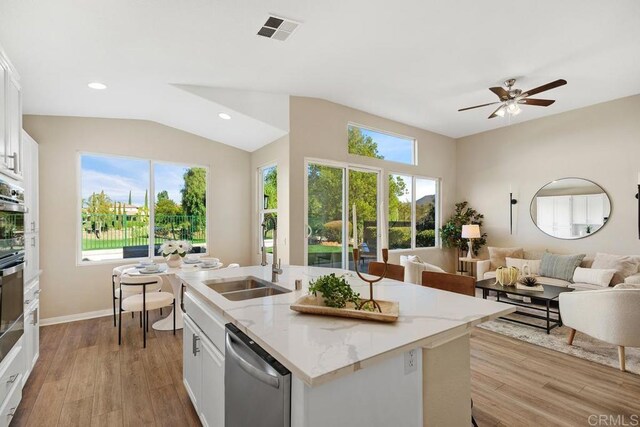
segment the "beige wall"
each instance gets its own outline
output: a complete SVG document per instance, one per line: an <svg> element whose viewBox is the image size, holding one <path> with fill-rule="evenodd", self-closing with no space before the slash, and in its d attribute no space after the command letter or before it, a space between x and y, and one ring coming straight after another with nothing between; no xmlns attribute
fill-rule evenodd
<svg viewBox="0 0 640 427"><path fill-rule="evenodd" d="M457 199L470 201L471 205L485 215L484 231L488 233L488 244L503 246L523 246L531 249L556 251L563 253L594 253L598 251L625 254L640 254L640 242L637 231L637 200L633 197L637 193L638 173L640 169L640 96L633 96L463 138L458 140L457 161ZM596 182L610 195L612 206L611 219L601 230L589 237L578 240L560 240L547 236L535 227L529 213L530 203L537 190L550 181L564 177L582 177ZM514 209L516 227L513 235L509 235L509 216L508 193L511 185L519 202Z"/></svg>
<svg viewBox="0 0 640 427"><path fill-rule="evenodd" d="M289 264L289 223L290 219L289 212L289 136L287 135L251 153L252 185L252 233L251 241L252 259L254 264L260 264L261 258L259 253L260 235L261 230L258 223L258 205L261 201L257 191L259 187L259 180L258 169L264 166L276 165L278 172L278 181L277 185L278 197L278 256L282 261L283 265Z"/></svg>
<svg viewBox="0 0 640 427"><path fill-rule="evenodd" d="M115 264L78 266L75 244L79 230L77 219L79 205L77 155L79 151L121 155L201 165L209 167L209 212L208 243L209 251L226 263L235 262L250 264L250 202L248 195L251 191L250 168L250 153L149 121L40 116L24 116L24 128L40 145L40 202L41 258L42 315L43 319L111 308L111 272Z"/></svg>
<svg viewBox="0 0 640 427"><path fill-rule="evenodd" d="M451 212L456 199L454 194L456 185L456 145L454 139L403 124L341 105L314 98L292 97L290 103L290 216L290 263L300 265L304 264L305 218L304 194L305 158L313 158L381 168L385 184L387 173L401 173L418 175L442 179L442 213L445 219ZM418 165L408 165L348 154L347 146L347 126L349 122L416 138L418 145ZM405 253L419 254L425 260L450 269L454 268L451 252L438 249L419 249L414 251L393 251L390 256L391 262L398 262L400 254ZM384 196L384 206L388 205L388 186L383 184ZM383 209L383 221L386 221L386 209ZM382 242L387 242L384 235Z"/></svg>

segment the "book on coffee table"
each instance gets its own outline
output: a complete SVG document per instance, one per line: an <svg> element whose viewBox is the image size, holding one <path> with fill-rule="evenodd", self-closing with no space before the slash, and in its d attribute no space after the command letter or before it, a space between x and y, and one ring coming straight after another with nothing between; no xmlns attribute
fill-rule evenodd
<svg viewBox="0 0 640 427"><path fill-rule="evenodd" d="M542 284L538 284L537 286L526 286L519 283L516 283L516 287L517 289L530 291L537 292L544 292L544 288Z"/></svg>

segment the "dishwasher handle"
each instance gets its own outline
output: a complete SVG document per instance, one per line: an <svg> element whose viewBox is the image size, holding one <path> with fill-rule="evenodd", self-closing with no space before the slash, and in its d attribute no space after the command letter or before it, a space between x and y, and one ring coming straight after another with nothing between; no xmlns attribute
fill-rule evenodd
<svg viewBox="0 0 640 427"><path fill-rule="evenodd" d="M234 348L235 344L231 334L227 333L226 336L226 347L227 355L236 360L241 368L249 375L274 388L279 388L280 382L278 377L269 374L258 368L242 357Z"/></svg>

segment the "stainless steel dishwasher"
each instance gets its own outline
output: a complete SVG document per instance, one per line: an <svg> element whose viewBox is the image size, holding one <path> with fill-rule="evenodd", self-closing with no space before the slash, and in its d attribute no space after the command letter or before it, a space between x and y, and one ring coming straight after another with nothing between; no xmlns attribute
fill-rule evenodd
<svg viewBox="0 0 640 427"><path fill-rule="evenodd" d="M225 346L225 427L290 427L291 374L288 370L245 334L232 324L228 323L226 327Z"/></svg>

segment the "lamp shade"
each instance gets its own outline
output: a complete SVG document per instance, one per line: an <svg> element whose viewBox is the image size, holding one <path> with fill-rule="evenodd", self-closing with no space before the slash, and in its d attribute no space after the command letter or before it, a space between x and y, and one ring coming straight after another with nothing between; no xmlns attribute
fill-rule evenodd
<svg viewBox="0 0 640 427"><path fill-rule="evenodd" d="M461 237L464 238L471 238L473 239L482 237L481 236L480 229L479 225L473 224L469 225L464 225L462 226L462 230Z"/></svg>

